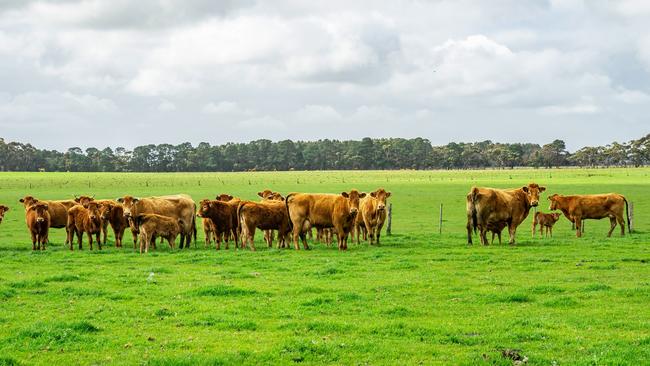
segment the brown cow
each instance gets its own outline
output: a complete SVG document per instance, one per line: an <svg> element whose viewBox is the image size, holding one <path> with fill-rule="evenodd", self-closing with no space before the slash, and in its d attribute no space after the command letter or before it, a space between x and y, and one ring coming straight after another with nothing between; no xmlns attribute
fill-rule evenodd
<svg viewBox="0 0 650 366"><path fill-rule="evenodd" d="M9 207L4 205L0 205L0 223L2 223L4 216L7 211L9 211Z"/></svg>
<svg viewBox="0 0 650 366"><path fill-rule="evenodd" d="M44 202L36 202L25 208L26 222L32 241L32 249L36 251L38 243L38 250L46 250L45 246L47 241L50 224L50 217L48 204Z"/></svg>
<svg viewBox="0 0 650 366"><path fill-rule="evenodd" d="M515 244L516 229L527 217L531 207L536 207L539 202L539 194L547 189L533 182L528 185L517 189L498 189L473 187L466 198L467 208L467 230L468 244L472 244L472 229L479 232L482 245L488 245L486 233L491 228L499 228L505 223L509 230L510 244Z"/></svg>
<svg viewBox="0 0 650 366"><path fill-rule="evenodd" d="M242 201L238 208L238 216L242 229L241 234L242 244L242 248L249 246L251 250L255 250L254 243L254 237L256 228L265 231L278 230L278 248L285 247L286 238L290 230L290 226L288 214L285 205L282 201L267 200L260 203L249 201ZM267 242L268 248L272 247L272 237Z"/></svg>
<svg viewBox="0 0 650 366"><path fill-rule="evenodd" d="M67 227L70 245L70 250L73 250L73 238L76 233L79 250L82 250L82 245L83 233L86 233L88 237L90 250L93 250L93 234L96 238L99 250L102 250L100 238L101 228L101 222L99 210L100 208L100 204L96 202L88 202L86 207L81 205L77 205L68 210L68 220Z"/></svg>
<svg viewBox="0 0 650 366"><path fill-rule="evenodd" d="M240 237L240 232L241 228L239 227L240 223L237 217L237 210L238 206L241 201L241 199L228 194L221 194L216 196L216 200L218 200L229 204L231 208L232 220L234 227L234 231L230 233L230 238L234 240ZM234 234L236 231L237 235Z"/></svg>
<svg viewBox="0 0 650 366"><path fill-rule="evenodd" d="M50 217L50 228L66 228L67 232L67 211L78 203L72 200L39 200L32 196L26 196L18 201L24 204L26 211L28 207L37 202L47 203ZM69 244L68 239L69 235L66 231L66 240L65 245ZM45 241L49 241L47 237Z"/></svg>
<svg viewBox="0 0 650 366"><path fill-rule="evenodd" d="M283 201L286 199L278 192L274 192L271 190L267 189L256 194L262 198L261 202L270 201ZM272 246L272 243L275 235L273 230L263 230L264 234L264 239L268 246ZM283 248L287 246L286 241L283 240L281 246Z"/></svg>
<svg viewBox="0 0 650 366"><path fill-rule="evenodd" d="M212 240L213 238L216 242L217 240L217 234L216 227L210 218L202 218L201 221L202 221L202 225L204 232L204 248L206 248L211 245Z"/></svg>
<svg viewBox="0 0 650 366"><path fill-rule="evenodd" d="M354 189L349 192L343 192L339 195L333 194L313 194L293 193L288 195L285 201L293 229L293 238L295 250L299 250L298 239L299 235L305 249L309 249L306 239L306 231L311 229L311 227L319 227L323 228L332 227L337 235L338 246L339 250L346 250L348 235L353 230L354 221L359 209L359 200L367 195L364 193L360 193Z"/></svg>
<svg viewBox="0 0 650 366"><path fill-rule="evenodd" d="M121 248L123 245L122 241L124 233L127 227L131 227L128 219L124 215L124 211L123 207L120 203L110 200L102 200L99 211L103 229L104 237L104 245L106 242L106 229L103 225L110 224L115 236L115 246ZM132 233L134 237L134 249L135 247L135 243L137 239L132 228Z"/></svg>
<svg viewBox="0 0 650 366"><path fill-rule="evenodd" d="M391 192L387 192L383 188L379 188L361 200L359 206L359 213L356 217L355 222L355 229L358 245L360 242L359 238L362 231L364 241L368 240L368 234L370 237L370 245L374 244L376 238L376 244L379 245L380 243L381 230L384 224L386 217L386 199L391 196Z"/></svg>
<svg viewBox="0 0 650 366"><path fill-rule="evenodd" d="M566 196L555 194L548 197L551 202L549 210L560 210L570 221L575 223L577 237L581 237L583 220L588 219L601 219L609 217L611 226L607 236L610 237L618 222L621 228L621 235L625 236L625 230L624 209L627 220L628 229L629 231L629 217L628 202L624 196L616 193L611 193L607 194L583 195L574 195Z"/></svg>
<svg viewBox="0 0 650 366"><path fill-rule="evenodd" d="M155 249L155 241L156 237L165 238L168 242L171 249L174 249L176 237L180 234L183 229L184 224L181 219L154 214L140 214L134 218L135 227L137 225L140 236L140 253L142 253L144 248L145 253L148 253L149 247L153 243Z"/></svg>
<svg viewBox="0 0 650 366"><path fill-rule="evenodd" d="M195 217L196 205L190 196L183 194L175 195L144 198L138 198L127 195L116 200L123 205L124 215L128 218L133 218L141 214L157 214L183 220L183 226L180 234L180 238L179 248L189 248L192 238L196 241L196 222ZM138 234L138 228L134 225L134 229Z"/></svg>
<svg viewBox="0 0 650 366"><path fill-rule="evenodd" d="M92 196L87 196L81 195L83 196L74 196L74 201L83 206L87 207L88 202L96 202L101 205L104 203L111 203L118 204L116 201L107 199L101 199L97 200ZM101 225L101 234L102 239L103 239L101 243L105 245L107 242L107 238L109 221L104 219L100 213ZM117 233L115 233L116 237L116 247L117 245Z"/></svg>
<svg viewBox="0 0 650 366"><path fill-rule="evenodd" d="M221 245L222 236L225 240L227 250L229 247L229 240L231 232L235 239L235 248L238 249L238 234L232 221L233 216L231 212L232 208L229 203L217 200L212 200L204 199L199 202L199 206L196 215L202 218L210 219L215 226L216 238L216 242L215 246L218 251Z"/></svg>
<svg viewBox="0 0 650 366"><path fill-rule="evenodd" d="M561 214L559 213L553 213L545 214L540 211L535 214L533 218L532 229L532 237L534 237L537 225L541 226L539 232L541 238L544 232L544 236L552 236L552 231L554 224L558 221Z"/></svg>
<svg viewBox="0 0 650 366"><path fill-rule="evenodd" d="M501 236L503 229L507 226L507 222L500 222L492 225L488 225L487 231L491 232L492 236L491 243L494 244L495 235L498 236L499 242L499 244L502 244L502 234Z"/></svg>

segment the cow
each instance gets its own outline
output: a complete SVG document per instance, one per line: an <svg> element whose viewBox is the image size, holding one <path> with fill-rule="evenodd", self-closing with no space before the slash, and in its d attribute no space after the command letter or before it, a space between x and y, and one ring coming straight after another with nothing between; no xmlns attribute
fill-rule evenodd
<svg viewBox="0 0 650 366"><path fill-rule="evenodd" d="M299 251L298 238L300 237L303 243L304 249L309 249L306 239L306 231L314 227L328 228L333 227L334 231L337 235L338 250L347 250L347 241L349 233L353 230L354 221L359 210L359 201L367 195L354 189L349 192L343 192L340 194L314 194L292 193L287 196L285 202L293 230L293 240L295 249Z"/></svg>
<svg viewBox="0 0 650 366"><path fill-rule="evenodd" d="M117 199L117 201L123 205L124 216L132 219L141 214L157 214L183 220L183 226L180 235L179 249L189 248L193 237L196 242L196 220L194 215L196 210L196 205L190 196L183 194L178 195L162 196L157 197L139 198L128 195ZM139 234L138 228L135 224L132 230Z"/></svg>
<svg viewBox="0 0 650 366"><path fill-rule="evenodd" d="M148 254L149 247L152 243L155 249L155 240L157 236L167 240L171 249L174 249L176 237L182 232L184 225L183 220L177 218L164 216L156 214L139 214L134 219L134 225L137 226L140 237L140 255L143 251Z"/></svg>
<svg viewBox="0 0 650 366"><path fill-rule="evenodd" d="M531 183L526 186L514 189L498 189L473 187L466 197L467 217L467 232L468 244L472 244L472 230L479 231L480 240L483 245L489 245L486 234L488 230L495 231L490 228L500 228L504 223L508 227L510 239L509 244L514 245L515 241L516 229L527 217L531 208L538 206L540 194L547 189L535 183Z"/></svg>
<svg viewBox="0 0 650 366"><path fill-rule="evenodd" d="M88 237L90 250L93 250L93 236L97 237L96 238L99 250L102 250L100 238L101 231L100 204L96 202L88 202L86 206L77 205L68 210L67 230L69 236L68 240L70 244L70 250L73 250L73 238L76 233L78 246L81 251L82 247L83 234L86 233Z"/></svg>
<svg viewBox="0 0 650 366"><path fill-rule="evenodd" d="M499 244L502 244L502 234L501 236L503 229L507 226L507 222L498 222L498 223L490 225L488 225L487 231L491 232L492 236L491 240L491 244L494 244L495 235L498 236Z"/></svg>
<svg viewBox="0 0 650 366"><path fill-rule="evenodd" d="M537 225L541 226L539 232L541 238L544 232L544 236L552 236L552 230L554 225L559 219L561 215L560 213L551 213L547 214L540 212L536 212L533 218L532 229L532 237L534 237Z"/></svg>
<svg viewBox="0 0 650 366"><path fill-rule="evenodd" d="M33 204L39 202L47 204L50 217L50 228L67 228L67 210L78 204L72 200L39 200L32 196L25 196L18 201L23 204L26 210ZM68 241L69 236L66 231L66 240L65 245L70 244ZM49 241L47 237L45 241Z"/></svg>
<svg viewBox="0 0 650 366"><path fill-rule="evenodd" d="M628 203L627 199L622 195L615 193L607 194L581 195L562 195L554 194L548 197L550 204L549 210L560 210L570 222L575 223L577 237L582 237L582 224L585 219L601 219L609 217L611 226L607 236L610 237L618 222L621 228L621 235L625 236L625 230L624 209L627 220L628 230L630 225Z"/></svg>
<svg viewBox="0 0 650 366"><path fill-rule="evenodd" d="M254 237L256 228L265 231L278 230L278 248L285 247L285 242L290 230L289 217L284 202L272 200L268 200L260 203L249 201L243 201L239 204L237 214L242 229L241 234L242 248L248 247L254 251ZM272 247L272 237L267 242L268 248Z"/></svg>
<svg viewBox="0 0 650 366"><path fill-rule="evenodd" d="M78 196L74 195L74 201L83 206L87 207L88 202L96 202L102 205L105 203L118 204L115 200L105 199L97 200L92 196ZM101 243L105 245L107 243L108 227L110 222L108 219L104 219L100 213L101 225L101 234L102 241ZM116 247L117 245L117 232L115 232L115 227L112 226L116 237ZM126 220L123 221L126 222Z"/></svg>
<svg viewBox="0 0 650 366"><path fill-rule="evenodd" d="M216 240L215 247L218 251L221 245L222 237L225 239L226 250L229 248L229 240L232 234L235 238L235 248L238 249L238 234L233 222L232 207L229 203L217 200L212 200L204 199L199 202L199 206L196 215L199 217L211 220L215 227L215 232Z"/></svg>
<svg viewBox="0 0 650 366"><path fill-rule="evenodd" d="M275 192L271 190L267 189L256 194L261 198L261 202L270 201L284 201L285 199L279 192ZM274 230L263 230L264 234L264 238L268 245L271 246L274 239ZM283 240L281 246L283 249L286 245L286 241Z"/></svg>
<svg viewBox="0 0 650 366"><path fill-rule="evenodd" d="M224 202L230 205L231 209L232 218L232 222L234 226L234 232L230 234L231 239L235 240L240 237L240 232L239 221L237 217L237 210L238 206L241 201L241 199L228 194L220 194L216 196L216 200ZM234 234L236 231L237 235Z"/></svg>
<svg viewBox="0 0 650 366"><path fill-rule="evenodd" d="M214 239L216 243L217 239L217 231L216 227L210 218L201 218L203 230L204 230L204 248L206 248L211 245L212 239Z"/></svg>
<svg viewBox="0 0 650 366"><path fill-rule="evenodd" d="M359 208L359 213L356 217L355 222L355 231L358 245L360 242L360 235L363 231L363 239L368 241L368 235L370 238L370 245L373 245L376 238L376 244L380 245L381 230L383 227L386 217L386 199L391 196L391 192L387 192L382 188L380 188L373 192L372 192L360 201Z"/></svg>
<svg viewBox="0 0 650 366"><path fill-rule="evenodd" d="M119 248L123 247L123 236L127 227L131 227L129 220L124 215L124 211L123 207L120 203L110 200L102 200L100 203L100 207L99 212L102 223L102 228L104 235L104 244L106 244L106 230L105 226L108 222L113 230L115 237L115 246ZM133 228L131 228L133 236L134 248L135 250L135 243L137 239L135 236Z"/></svg>
<svg viewBox="0 0 650 366"><path fill-rule="evenodd" d="M4 218L5 213L9 211L9 207L4 205L0 205L0 222L1 224Z"/></svg>
<svg viewBox="0 0 650 366"><path fill-rule="evenodd" d="M328 247L331 246L333 237L333 233L332 228L321 228L317 227L316 230L316 238L317 242L321 243L325 243Z"/></svg>
<svg viewBox="0 0 650 366"><path fill-rule="evenodd" d="M39 250L46 250L45 246L47 242L49 229L51 220L49 208L48 204L44 202L35 202L26 207L25 215L26 223L32 239L32 250L37 250L37 244Z"/></svg>

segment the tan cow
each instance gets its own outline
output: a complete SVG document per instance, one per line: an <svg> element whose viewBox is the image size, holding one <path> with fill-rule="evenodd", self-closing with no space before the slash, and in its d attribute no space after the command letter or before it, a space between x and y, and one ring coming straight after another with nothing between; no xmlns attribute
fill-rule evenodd
<svg viewBox="0 0 650 366"><path fill-rule="evenodd" d="M532 229L532 237L535 237L536 226L539 225L540 229L539 228L540 239L544 233L546 237L550 235L552 238L552 231L554 224L558 221L561 214L559 213L553 213L545 214L540 211L535 214L533 218Z"/></svg>
<svg viewBox="0 0 650 366"><path fill-rule="evenodd" d="M78 204L72 200L39 200L32 196L26 196L18 201L24 204L24 206L27 211L27 208L35 203L40 202L47 204L50 217L50 228L66 228L67 232L67 210ZM69 244L68 239L69 235L66 231L66 240L65 245ZM49 241L47 237L45 241Z"/></svg>
<svg viewBox="0 0 650 366"><path fill-rule="evenodd" d="M625 229L624 210L627 219L628 231L629 229L629 217L628 202L624 196L616 193L611 193L607 194L581 195L570 195L566 196L555 194L548 197L550 201L550 210L560 210L570 221L575 223L577 237L581 237L582 233L582 224L585 219L601 219L609 217L611 226L607 236L610 237L618 222L621 228L621 235L625 236Z"/></svg>
<svg viewBox="0 0 650 366"><path fill-rule="evenodd" d="M88 202L86 207L81 205L77 205L68 210L68 217L67 228L69 237L68 240L70 243L70 250L73 250L73 237L76 233L79 250L82 249L83 234L86 233L88 237L90 250L93 250L93 236L97 237L96 238L99 250L102 249L100 240L101 226L101 222L99 210L100 208L100 204L96 202Z"/></svg>
<svg viewBox="0 0 650 366"><path fill-rule="evenodd" d="M498 228L504 224L508 227L510 239L509 244L515 244L516 229L527 217L531 208L538 206L540 193L547 189L533 182L528 185L515 189L498 189L473 187L470 191L466 198L467 210L467 232L468 244L472 244L472 229L475 231L479 230L480 237L482 245L488 245L486 233L491 228Z"/></svg>
<svg viewBox="0 0 650 366"><path fill-rule="evenodd" d="M376 244L380 245L381 228L382 230L386 217L386 200L391 196L391 192L387 192L382 188L380 188L373 192L372 192L360 201L359 208L359 213L356 217L355 222L355 229L358 245L360 242L359 238L362 231L364 241L368 240L368 235L370 238L370 245L374 244L376 238Z"/></svg>
<svg viewBox="0 0 650 366"><path fill-rule="evenodd" d="M235 238L235 248L238 249L238 234L233 223L232 206L226 202L215 200L204 199L199 202L199 206L196 215L199 217L211 220L215 228L216 243L215 247L218 251L221 245L222 237L225 241L227 250L229 247L229 240L232 234Z"/></svg>
<svg viewBox="0 0 650 366"><path fill-rule="evenodd" d="M158 236L167 240L171 249L174 249L176 237L180 234L183 229L184 223L182 219L164 216L156 214L138 214L134 220L134 225L137 226L140 237L140 255L143 251L148 254L149 247L152 243L155 249L155 241Z"/></svg>
<svg viewBox="0 0 650 366"><path fill-rule="evenodd" d="M5 213L9 211L9 207L4 205L0 205L0 222L1 224L4 218Z"/></svg>
<svg viewBox="0 0 650 366"><path fill-rule="evenodd" d="M278 248L285 247L285 242L290 230L290 225L285 203L281 201L267 200L263 202L242 201L238 208L238 216L242 230L241 235L243 249L247 246L254 250L254 237L256 228L265 231L278 230ZM272 247L272 238L267 241L268 248Z"/></svg>
<svg viewBox="0 0 650 366"><path fill-rule="evenodd" d="M183 220L183 226L180 235L180 239L179 248L189 248L193 237L196 242L196 222L195 217L196 205L190 196L184 194L174 195L143 198L139 198L127 195L116 200L123 205L124 215L128 218L133 218L142 214L157 214ZM137 226L134 230L138 231Z"/></svg>
<svg viewBox="0 0 650 366"><path fill-rule="evenodd" d="M333 227L337 236L338 246L339 250L346 250L348 235L353 230L354 221L359 210L359 200L367 195L364 193L360 193L354 189L349 192L343 192L339 195L333 194L316 194L294 193L288 195L285 201L293 229L293 238L295 250L299 250L298 239L300 237L303 243L304 249L309 249L306 239L306 232L313 227L319 227L324 228Z"/></svg>
<svg viewBox="0 0 650 366"><path fill-rule="evenodd" d="M34 203L26 207L25 215L26 219L26 223L31 236L32 244L32 250L37 250L37 244L39 250L46 250L45 246L48 238L48 233L50 225L50 217L48 204L44 202L34 202Z"/></svg>

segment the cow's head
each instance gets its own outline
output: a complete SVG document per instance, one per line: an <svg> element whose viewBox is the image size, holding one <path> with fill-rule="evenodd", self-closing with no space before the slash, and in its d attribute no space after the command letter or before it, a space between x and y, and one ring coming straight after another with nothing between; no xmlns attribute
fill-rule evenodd
<svg viewBox="0 0 650 366"><path fill-rule="evenodd" d="M87 196L81 195L83 196L78 196L74 195L74 201L80 204L84 207L87 207L87 203L93 201L94 201L94 195L92 196Z"/></svg>
<svg viewBox="0 0 650 366"><path fill-rule="evenodd" d="M561 215L560 213L551 213L552 219L553 217L553 222L557 222L559 219Z"/></svg>
<svg viewBox="0 0 650 366"><path fill-rule="evenodd" d="M38 202L38 201L39 200L32 196L26 196L23 198L19 199L19 202L23 204L26 210L29 206L30 206Z"/></svg>
<svg viewBox="0 0 650 366"><path fill-rule="evenodd" d="M205 217L205 216L210 210L210 209L214 204L214 202L208 199L204 199L200 201L198 206L196 215L199 217Z"/></svg>
<svg viewBox="0 0 650 366"><path fill-rule="evenodd" d="M0 205L0 224L3 221L4 215L8 210L9 212L9 207L8 207L4 205Z"/></svg>
<svg viewBox="0 0 650 366"><path fill-rule="evenodd" d="M86 208L88 211L89 216L91 220L96 221L100 219L100 209L101 205L95 201L91 201L86 203Z"/></svg>
<svg viewBox="0 0 650 366"><path fill-rule="evenodd" d="M273 192L268 198L268 200L277 201L285 201L285 197L284 197L278 192Z"/></svg>
<svg viewBox="0 0 650 366"><path fill-rule="evenodd" d="M35 220L37 223L41 223L46 221L49 215L48 206L48 204L41 202L36 202L28 207L26 211L30 211L35 212L36 218L35 216Z"/></svg>
<svg viewBox="0 0 650 366"><path fill-rule="evenodd" d="M558 194L554 194L550 196L549 195L548 199L550 202L549 210L555 210L559 209L559 202L558 202L560 197Z"/></svg>
<svg viewBox="0 0 650 366"><path fill-rule="evenodd" d="M124 216L128 218L133 217L137 214L136 205L139 201L139 199L135 197L126 195L128 196L117 198L117 201L123 205L123 210Z"/></svg>
<svg viewBox="0 0 650 366"><path fill-rule="evenodd" d="M387 198L391 196L391 192L388 192L383 189L384 188L380 188L375 191L369 194L372 197L378 200L377 209L377 210L381 211L385 210L386 206L386 202Z"/></svg>
<svg viewBox="0 0 650 366"><path fill-rule="evenodd" d="M258 197L259 196L263 199L272 199L270 198L274 193L274 192L268 189L265 190L257 193Z"/></svg>
<svg viewBox="0 0 650 366"><path fill-rule="evenodd" d="M110 218L112 210L115 208L114 204L110 202L103 202L100 204L99 211L99 215L102 220L107 220Z"/></svg>
<svg viewBox="0 0 650 366"><path fill-rule="evenodd" d="M529 204L533 207L538 207L540 194L546 190L546 188L539 185L535 183L531 183L526 186L522 187L522 191L525 193Z"/></svg>
<svg viewBox="0 0 650 366"><path fill-rule="evenodd" d="M359 203L360 199L365 197L367 193L360 193L356 190L354 189L349 192L342 192L341 195L346 198L349 202L349 207L350 209L349 214L353 216L354 216L358 213L359 207Z"/></svg>
<svg viewBox="0 0 650 366"><path fill-rule="evenodd" d="M216 195L216 200L223 201L223 202L227 202L233 199L234 198L232 195L226 194L221 194L217 196Z"/></svg>

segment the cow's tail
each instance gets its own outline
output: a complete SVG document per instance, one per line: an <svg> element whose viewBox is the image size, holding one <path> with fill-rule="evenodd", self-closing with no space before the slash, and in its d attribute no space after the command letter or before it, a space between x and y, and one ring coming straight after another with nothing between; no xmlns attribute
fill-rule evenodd
<svg viewBox="0 0 650 366"><path fill-rule="evenodd" d="M246 201L242 201L238 204L237 209L237 220L239 224L239 226L243 226L241 224L241 214L242 208L244 205Z"/></svg>
<svg viewBox="0 0 650 366"><path fill-rule="evenodd" d="M629 215L629 208L627 199L624 196L623 199L625 203L625 208L627 224L628 229L628 233L631 234L630 220Z"/></svg>
<svg viewBox="0 0 650 366"><path fill-rule="evenodd" d="M293 230L293 225L290 214L289 207L289 202L293 195L293 193L292 193L288 195L287 196L285 200L285 204L288 220L289 227L292 232Z"/></svg>

